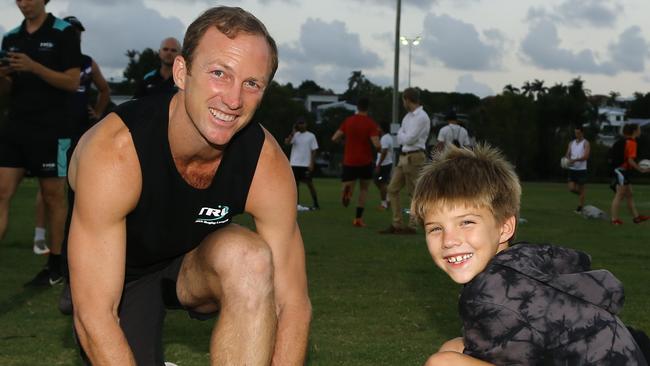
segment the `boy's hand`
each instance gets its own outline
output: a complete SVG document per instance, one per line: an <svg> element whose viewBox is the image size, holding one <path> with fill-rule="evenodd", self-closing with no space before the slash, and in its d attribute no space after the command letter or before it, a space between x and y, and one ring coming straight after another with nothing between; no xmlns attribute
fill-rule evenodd
<svg viewBox="0 0 650 366"><path fill-rule="evenodd" d="M29 72L33 72L35 62L28 56L26 54L17 52L8 52L10 65L12 70L17 71Z"/></svg>

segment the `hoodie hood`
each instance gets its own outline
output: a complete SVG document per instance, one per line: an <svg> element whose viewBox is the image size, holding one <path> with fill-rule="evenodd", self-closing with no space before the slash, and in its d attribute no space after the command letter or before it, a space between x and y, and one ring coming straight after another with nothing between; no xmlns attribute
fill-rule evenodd
<svg viewBox="0 0 650 366"><path fill-rule="evenodd" d="M518 243L496 255L490 265L495 265L505 267L535 279L557 290L597 306L615 315L622 309L624 302L624 290L621 282L615 278L613 274L606 270L591 270L591 258L586 253L571 249L548 245L536 245L525 243Z"/></svg>

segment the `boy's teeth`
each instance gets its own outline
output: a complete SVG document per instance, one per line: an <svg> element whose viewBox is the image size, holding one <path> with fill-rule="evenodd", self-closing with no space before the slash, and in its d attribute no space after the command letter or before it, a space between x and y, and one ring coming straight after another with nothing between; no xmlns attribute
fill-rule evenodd
<svg viewBox="0 0 650 366"><path fill-rule="evenodd" d="M458 263L462 261L466 260L472 257L474 255L470 253L470 254L459 255L457 256L448 257L447 260L450 263Z"/></svg>

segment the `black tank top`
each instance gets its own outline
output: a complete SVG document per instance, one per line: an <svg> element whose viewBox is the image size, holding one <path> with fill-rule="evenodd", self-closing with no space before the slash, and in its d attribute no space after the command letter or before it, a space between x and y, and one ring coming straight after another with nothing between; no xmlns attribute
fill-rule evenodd
<svg viewBox="0 0 650 366"><path fill-rule="evenodd" d="M126 218L127 241L126 256L126 283L163 268L175 258L192 250L209 234L229 224L234 216L244 212L245 204L264 140L264 134L260 125L253 121L235 135L225 150L222 159L210 186L204 189L194 188L185 181L177 170L171 154L168 139L168 117L171 95L158 95L128 102L121 105L114 111L124 122L130 131L140 164L142 175L142 191L136 207Z"/></svg>

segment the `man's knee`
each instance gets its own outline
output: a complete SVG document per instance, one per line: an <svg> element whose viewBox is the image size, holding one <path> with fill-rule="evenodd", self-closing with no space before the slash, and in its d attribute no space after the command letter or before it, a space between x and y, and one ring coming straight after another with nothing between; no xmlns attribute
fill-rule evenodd
<svg viewBox="0 0 650 366"><path fill-rule="evenodd" d="M273 286L273 267L272 254L270 248L257 234L250 233L246 235L234 236L227 242L221 245L218 252L210 262L221 283L222 290L225 297L237 297L250 300L254 300L269 296L272 292Z"/></svg>

